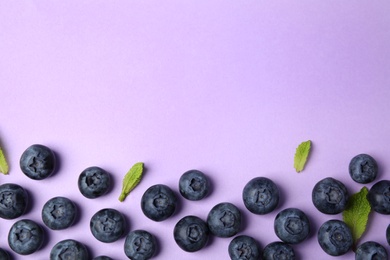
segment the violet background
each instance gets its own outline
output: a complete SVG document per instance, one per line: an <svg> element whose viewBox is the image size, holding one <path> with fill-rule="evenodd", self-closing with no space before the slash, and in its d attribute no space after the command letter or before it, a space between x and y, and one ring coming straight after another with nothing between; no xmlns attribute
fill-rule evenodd
<svg viewBox="0 0 390 260"><path fill-rule="evenodd" d="M0 140L9 162L10 172L8 176L0 175L0 183L13 182L26 187L33 199L32 207L23 217L42 223L40 212L44 203L54 196L65 196L75 201L80 209L80 216L75 225L64 231L47 231L48 241L41 250L29 256L13 255L15 259L48 259L51 248L62 239L71 238L87 244L93 257L104 254L116 259L125 259L123 248L125 237L116 242L108 244L97 241L89 231L89 220L94 213L105 207L112 207L121 211L129 221L130 229L146 229L155 235L159 242L159 251L154 259L229 259L227 248L232 238L212 238L205 248L195 253L184 252L175 243L172 232L177 221L185 215L193 214L205 219L212 206L223 201L232 202L242 210L244 222L241 234L253 236L262 247L278 239L273 230L273 221L279 211L288 207L297 207L306 212L312 224L312 233L308 240L294 247L299 259L330 259L319 246L316 237L317 230L324 221L334 218L341 219L341 215L329 216L316 211L311 201L312 187L321 179L330 176L343 181L351 194L358 191L364 186L353 182L348 173L348 164L352 157L360 153L372 154L381 168L377 180L390 178L390 118L390 1L221 1L0 1ZM191 169L199 169L209 176L213 185L212 193L205 199L197 202L181 200L181 207L170 219L159 223L146 219L140 208L140 197L149 186L159 183L166 184L178 193L178 181L182 173ZM282 198L279 208L263 217L246 211L241 198L242 189L249 180L258 176L268 176L280 187ZM59 171L50 178L40 181L31 180L22 174L18 165L22 152L33 143L45 144L55 151L60 161ZM85 199L77 189L77 179L82 170L93 165L99 166L111 173L114 181L112 191L96 200ZM132 165L139 161L146 163L147 171L142 181L123 203L118 202L122 178ZM385 229L390 222L388 216L373 213L361 242L375 240L389 249L385 236ZM293 167L293 157L298 144L309 139L314 143L305 171L298 174ZM7 242L8 229L17 220L0 220L0 246L10 251ZM354 259L352 252L336 259Z"/></svg>

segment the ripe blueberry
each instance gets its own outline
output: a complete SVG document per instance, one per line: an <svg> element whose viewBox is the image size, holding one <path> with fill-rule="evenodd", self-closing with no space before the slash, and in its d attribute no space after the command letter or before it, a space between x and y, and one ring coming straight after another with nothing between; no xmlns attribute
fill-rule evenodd
<svg viewBox="0 0 390 260"><path fill-rule="evenodd" d="M349 165L349 173L352 179L357 182L360 183L365 184L374 181L378 173L378 167L377 163L374 158L367 154L359 154L352 158Z"/></svg>
<svg viewBox="0 0 390 260"><path fill-rule="evenodd" d="M283 242L277 241L269 244L264 248L263 253L263 260L281 260L279 259L288 260L295 260L296 258L295 253L292 247L288 244Z"/></svg>
<svg viewBox="0 0 390 260"><path fill-rule="evenodd" d="M41 213L44 224L48 227L53 230L60 230L65 229L71 226L76 218L77 210L76 206L75 206L74 202L67 198L63 197L54 197L45 203L42 209L42 213Z"/></svg>
<svg viewBox="0 0 390 260"><path fill-rule="evenodd" d="M15 252L21 255L27 255L31 254L35 252L42 246L44 239L44 232L41 226L35 222L31 220L26 219L22 219L14 223L11 228L8 235L8 243L11 249Z"/></svg>
<svg viewBox="0 0 390 260"><path fill-rule="evenodd" d="M327 177L327 178L320 180L314 187L312 191L312 201L315 207L321 212L325 214L336 214L341 213L345 209L348 199L348 191L343 183L331 177Z"/></svg>
<svg viewBox="0 0 390 260"><path fill-rule="evenodd" d="M348 252L352 246L353 242L352 234L350 228L342 221L333 219L327 221L323 223L318 232L318 241L322 249L328 254L332 256L339 256L344 254Z"/></svg>
<svg viewBox="0 0 390 260"><path fill-rule="evenodd" d="M377 182L372 186L367 195L367 198L373 210L377 212L378 213L388 215L390 214L390 180L382 180Z"/></svg>
<svg viewBox="0 0 390 260"><path fill-rule="evenodd" d="M357 248L355 256L355 260L386 260L388 259L388 255L386 249L380 244L376 242L372 241L367 241L362 244Z"/></svg>
<svg viewBox="0 0 390 260"><path fill-rule="evenodd" d="M228 247L228 252L231 259L232 260L240 260L244 259L251 260L255 260L259 259L261 254L260 252L260 248L256 240L252 237L245 235L240 235L231 240Z"/></svg>
<svg viewBox="0 0 390 260"><path fill-rule="evenodd" d="M177 198L173 191L167 186L162 184L157 184L148 188L144 193L141 199L141 208L145 216L154 221L162 221L172 216L175 211L177 204Z"/></svg>
<svg viewBox="0 0 390 260"><path fill-rule="evenodd" d="M107 208L100 210L93 215L90 221L90 229L94 237L98 240L102 242L109 243L116 241L122 236L125 230L126 226L126 222L124 216L118 211L114 209L110 208Z"/></svg>
<svg viewBox="0 0 390 260"><path fill-rule="evenodd" d="M124 245L124 251L126 255L129 259L136 260L145 260L149 259L153 257L157 249L157 245L156 238L152 234L145 230L134 230L129 233L126 237Z"/></svg>
<svg viewBox="0 0 390 260"><path fill-rule="evenodd" d="M205 174L200 171L196 170L191 170L184 173L179 180L179 190L181 195L185 198L189 200L195 201L203 199L208 193L209 191L209 182Z"/></svg>
<svg viewBox="0 0 390 260"><path fill-rule="evenodd" d="M245 186L243 190L242 197L245 205L248 210L253 213L261 215L269 213L274 210L277 206L279 202L279 192L278 188L275 183L271 180L267 178L263 177L256 177L249 181Z"/></svg>
<svg viewBox="0 0 390 260"><path fill-rule="evenodd" d="M274 224L274 229L277 236L284 242L291 244L297 244L301 242L307 238L310 232L310 225L309 220L304 212L299 209L295 208L287 208L278 213L275 219Z"/></svg>
<svg viewBox="0 0 390 260"><path fill-rule="evenodd" d="M23 153L20 159L20 167L23 173L28 177L35 180L40 180L44 179L48 177L55 171L56 163L56 158L54 152L49 148L43 145L38 144L34 144L27 148Z"/></svg>
<svg viewBox="0 0 390 260"><path fill-rule="evenodd" d="M27 208L29 199L28 194L23 187L16 184L7 183L7 184L0 185L0 217L6 219L14 219L23 215Z"/></svg>
<svg viewBox="0 0 390 260"><path fill-rule="evenodd" d="M0 259L3 260L11 260L11 258L7 251L1 248L0 249Z"/></svg>
<svg viewBox="0 0 390 260"><path fill-rule="evenodd" d="M96 257L95 257L91 260L111 260L113 259L107 256L98 256Z"/></svg>
<svg viewBox="0 0 390 260"><path fill-rule="evenodd" d="M75 240L71 239L67 239L59 242L51 249L50 256L50 260L74 259L81 260L88 260L89 256L88 251L85 245Z"/></svg>
<svg viewBox="0 0 390 260"><path fill-rule="evenodd" d="M174 228L174 238L178 246L185 251L190 252L194 252L199 250L203 248L206 244L208 240L209 236L209 229L205 221L196 216L185 216L177 222Z"/></svg>
<svg viewBox="0 0 390 260"><path fill-rule="evenodd" d="M233 236L239 232L241 228L241 213L237 207L231 203L224 202L218 204L214 206L208 214L207 218L207 222L210 232L214 235L218 237L229 237Z"/></svg>
<svg viewBox="0 0 390 260"><path fill-rule="evenodd" d="M78 180L78 187L82 195L89 199L93 199L101 196L105 194L109 190L111 183L111 179L109 174L105 170L101 168L96 166L92 166L87 168L80 173Z"/></svg>

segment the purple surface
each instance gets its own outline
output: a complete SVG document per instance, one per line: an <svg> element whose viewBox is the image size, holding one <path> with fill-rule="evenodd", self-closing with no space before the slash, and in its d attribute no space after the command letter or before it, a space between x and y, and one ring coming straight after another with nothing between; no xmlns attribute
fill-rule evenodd
<svg viewBox="0 0 390 260"><path fill-rule="evenodd" d="M15 182L26 188L33 198L32 208L23 216L42 223L40 212L44 203L54 196L65 196L75 201L82 211L75 225L64 231L48 231L48 241L41 250L29 256L14 255L14 259L47 259L51 248L61 239L72 238L86 244L93 256L105 254L117 259L125 259L123 248L124 239L108 244L97 241L89 231L89 221L93 214L104 207L112 207L124 213L132 229L146 229L157 236L160 250L154 259L228 259L227 248L231 238L212 238L204 249L195 253L184 252L176 245L172 234L174 225L183 216L193 214L205 219L210 209L221 201L231 202L241 209L244 216L243 234L253 236L263 247L277 239L273 229L273 222L277 212L288 207L297 207L306 212L312 224L312 233L307 241L293 247L300 259L330 259L319 246L315 235L322 222L332 218L341 219L341 215L329 216L316 211L311 201L311 189L320 179L330 176L343 181L350 193L358 192L363 185L354 183L348 173L348 162L358 153L369 153L377 160L380 170L377 180L390 178L390 125L388 117L390 109L390 1L330 1L126 1L82 1L28 2L4 1L0 2L0 139L10 165L10 176L0 176L0 183ZM190 169L199 169L209 176L213 184L212 194L202 201L192 202L181 199L181 207L173 217L159 224L148 219L141 212L140 200L144 191L153 184L163 183L178 192L178 181L182 173ZM273 179L282 192L281 204L274 212L263 216L254 215L245 209L241 197L243 187L252 177L263 176ZM54 176L41 181L30 180L21 173L18 163L22 152L34 142L50 146L60 158L60 169ZM77 179L82 170L95 164L111 172L114 181L112 190L106 196L93 200L84 198L77 189ZM142 181L123 203L118 201L122 178L132 165L139 161L145 162L147 171ZM375 240L388 248L384 231L389 223L388 217L373 213L361 242ZM293 158L297 144L308 139L313 141L312 152L305 170L298 174L293 167ZM0 219L0 247L9 250L6 233L15 221ZM353 252L336 259L353 259Z"/></svg>

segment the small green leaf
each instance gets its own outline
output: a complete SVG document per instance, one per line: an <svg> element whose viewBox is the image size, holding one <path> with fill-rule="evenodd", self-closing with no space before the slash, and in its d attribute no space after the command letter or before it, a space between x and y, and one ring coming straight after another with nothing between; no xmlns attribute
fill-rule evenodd
<svg viewBox="0 0 390 260"><path fill-rule="evenodd" d="M364 234L368 220L369 215L371 211L371 207L367 199L368 189L364 186L360 191L352 195L349 199L346 208L342 213L343 217L343 221L348 225L352 232L354 243L356 246L358 239Z"/></svg>
<svg viewBox="0 0 390 260"><path fill-rule="evenodd" d="M311 141L309 140L305 142L303 142L296 148L296 152L294 158L294 167L298 173L302 171L303 170L305 165L310 151L311 145Z"/></svg>
<svg viewBox="0 0 390 260"><path fill-rule="evenodd" d="M8 174L9 168L8 164L6 160L3 152L0 146L0 172L2 172L4 174Z"/></svg>
<svg viewBox="0 0 390 260"><path fill-rule="evenodd" d="M134 164L124 177L122 185L122 191L119 197L119 201L123 202L124 200L131 191L137 186L141 179L143 174L144 164L141 162L137 162L139 163Z"/></svg>

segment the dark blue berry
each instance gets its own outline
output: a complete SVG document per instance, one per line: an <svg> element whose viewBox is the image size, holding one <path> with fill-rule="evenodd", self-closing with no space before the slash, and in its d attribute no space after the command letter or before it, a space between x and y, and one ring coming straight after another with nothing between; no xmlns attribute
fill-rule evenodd
<svg viewBox="0 0 390 260"><path fill-rule="evenodd" d="M321 212L325 214L336 214L341 213L345 209L348 199L348 191L343 183L331 177L327 177L327 178L320 180L314 187L312 191L312 201L315 207Z"/></svg>
<svg viewBox="0 0 390 260"><path fill-rule="evenodd" d="M88 260L89 258L89 254L87 249L85 245L75 240L71 239L67 239L59 242L51 249L50 256L50 260L61 260L65 259L84 260Z"/></svg>
<svg viewBox="0 0 390 260"><path fill-rule="evenodd" d="M14 223L11 228L8 235L8 243L11 249L15 252L21 255L28 255L33 253L37 251L42 246L44 239L44 232L41 226L35 222L31 220L26 219L22 219Z"/></svg>
<svg viewBox="0 0 390 260"><path fill-rule="evenodd" d="M293 249L289 244L282 242L277 241L269 244L264 248L263 253L263 260L295 260L296 258L295 253Z"/></svg>
<svg viewBox="0 0 390 260"><path fill-rule="evenodd" d="M310 232L310 225L309 220L305 213L299 209L295 208L287 208L278 213L275 219L274 224L274 229L277 236L284 242L291 244L296 244L301 242L307 238Z"/></svg>
<svg viewBox="0 0 390 260"><path fill-rule="evenodd" d="M355 256L355 260L386 260L388 259L388 255L386 249L380 244L376 242L372 241L367 241L362 244L357 248Z"/></svg>
<svg viewBox="0 0 390 260"><path fill-rule="evenodd" d="M7 183L0 186L0 217L6 219L14 219L24 214L27 208L29 200L28 194L24 188L16 184Z"/></svg>
<svg viewBox="0 0 390 260"><path fill-rule="evenodd" d="M167 186L162 184L156 184L147 189L143 195L141 199L141 208L145 216L154 221L162 221L172 216L176 209L177 203L177 198L173 191Z"/></svg>
<svg viewBox="0 0 390 260"><path fill-rule="evenodd" d="M245 186L243 190L242 197L245 205L248 210L253 213L261 215L266 214L271 212L278 206L279 200L279 192L278 188L275 183L271 180L265 177L256 177L249 181Z"/></svg>
<svg viewBox="0 0 390 260"><path fill-rule="evenodd" d="M123 214L116 210L111 208L107 208L100 210L93 215L90 221L90 229L94 237L98 240L102 242L109 243L116 241L124 234L126 227L126 222Z"/></svg>
<svg viewBox="0 0 390 260"><path fill-rule="evenodd" d="M77 214L77 209L73 201L67 198L63 197L55 197L47 201L44 206L41 213L44 224L48 227L53 230L60 230L65 229L69 227L73 224Z"/></svg>
<svg viewBox="0 0 390 260"><path fill-rule="evenodd" d="M348 252L351 248L353 244L353 240L351 231L349 227L342 221L334 219L327 221L323 223L318 232L318 241L322 249L328 254L332 256L339 256L344 254Z"/></svg>
<svg viewBox="0 0 390 260"><path fill-rule="evenodd" d="M256 240L252 237L245 235L240 235L231 240L228 247L228 252L231 259L232 260L255 260L259 259L261 255L260 248Z"/></svg>
<svg viewBox="0 0 390 260"><path fill-rule="evenodd" d="M177 222L174 228L174 238L178 246L185 251L189 252L193 252L198 251L204 247L207 243L209 236L209 229L205 221L196 216L185 216Z"/></svg>
<svg viewBox="0 0 390 260"><path fill-rule="evenodd" d="M111 183L111 179L109 174L105 170L101 168L96 166L86 168L79 176L78 181L78 187L82 195L87 198L92 199L97 198L105 194L109 190Z"/></svg>
<svg viewBox="0 0 390 260"><path fill-rule="evenodd" d="M216 205L212 208L207 217L207 222L210 232L214 235L220 237L231 237L235 235L240 231L241 227L241 213L237 207L231 203L225 202Z"/></svg>
<svg viewBox="0 0 390 260"><path fill-rule="evenodd" d="M3 260L11 260L11 257L7 251L2 248L0 248L0 259Z"/></svg>
<svg viewBox="0 0 390 260"><path fill-rule="evenodd" d="M182 196L187 199L190 200L195 201L203 199L208 193L209 191L209 182L205 174L200 171L196 170L191 170L184 173L179 180L179 190Z"/></svg>
<svg viewBox="0 0 390 260"><path fill-rule="evenodd" d="M377 182L372 186L367 195L367 198L372 208L372 209L378 213L388 215L390 214L390 181L388 180L382 180Z"/></svg>
<svg viewBox="0 0 390 260"><path fill-rule="evenodd" d="M349 173L352 179L357 182L360 183L365 184L374 181L377 176L378 172L378 167L377 163L374 158L367 154L360 154L352 158L349 165Z"/></svg>
<svg viewBox="0 0 390 260"><path fill-rule="evenodd" d="M36 180L41 180L46 178L53 174L56 168L56 158L54 152L49 148L43 145L38 144L34 144L26 149L23 153L20 159L20 167L23 173L30 178Z"/></svg>
<svg viewBox="0 0 390 260"><path fill-rule="evenodd" d="M390 224L389 224L386 229L386 239L388 244L390 245Z"/></svg>
<svg viewBox="0 0 390 260"><path fill-rule="evenodd" d="M155 254L157 250L157 243L156 239L152 234L145 230L134 230L129 233L126 237L124 245L124 251L126 255L129 259L136 260L146 260L152 258Z"/></svg>

